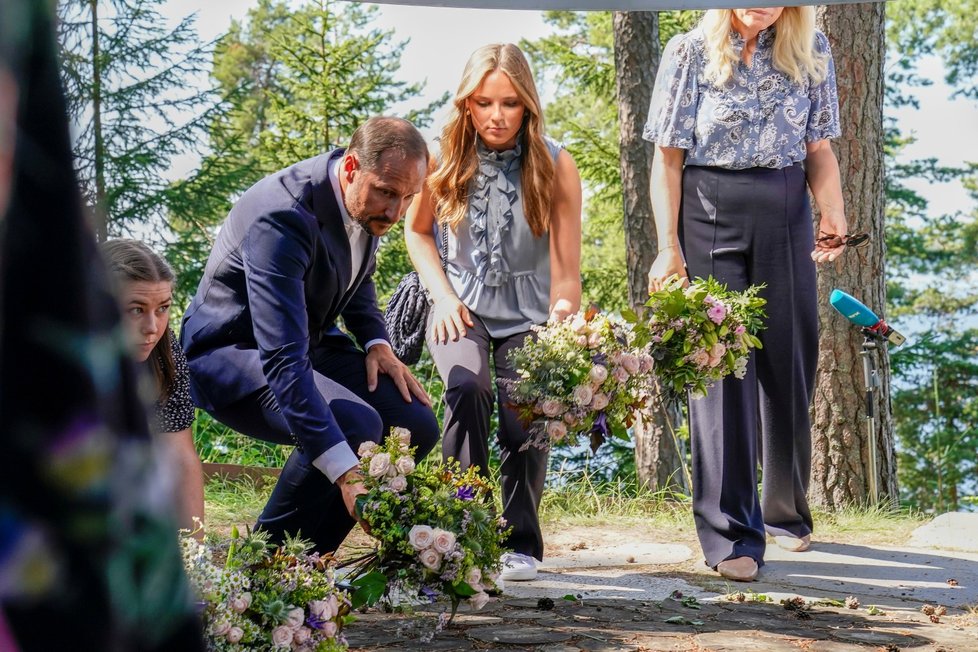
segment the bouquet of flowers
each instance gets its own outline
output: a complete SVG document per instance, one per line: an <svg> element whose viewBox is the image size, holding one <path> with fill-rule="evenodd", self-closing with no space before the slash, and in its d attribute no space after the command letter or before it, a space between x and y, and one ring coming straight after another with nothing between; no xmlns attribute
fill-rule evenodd
<svg viewBox="0 0 978 652"><path fill-rule="evenodd" d="M213 549L189 536L182 538L182 554L187 575L200 601L207 649L217 651L246 650L269 650L317 652L334 652L348 649L340 630L351 619L349 595L335 586L333 571L316 553L308 554L312 544L297 538L288 540L283 546L277 548L269 544L267 532L252 532L243 538L233 527L230 542ZM227 555L223 567L214 563L215 553Z"/></svg>
<svg viewBox="0 0 978 652"><path fill-rule="evenodd" d="M646 407L654 386L650 373L654 361L646 347L639 346L632 328L628 323L600 313L593 308L561 321L533 328L537 337L527 339L523 346L510 352L509 359L517 373L517 379L506 381L511 404L528 427L531 436L526 445L546 448L559 443L576 444L581 435L588 435L593 451L610 436L628 439L627 428L632 425L637 413Z"/></svg>
<svg viewBox="0 0 978 652"><path fill-rule="evenodd" d="M463 599L478 610L490 599L487 591L496 590L504 537L508 532L502 519L495 517L487 486L474 466L462 472L457 461L431 466L415 466L409 431L397 427L381 445L365 442L358 451L367 494L357 498L358 511L379 543L376 551L357 561L353 572L354 604L373 603L385 597L393 603L399 594L432 601L442 594L452 601L452 615Z"/></svg>
<svg viewBox="0 0 978 652"><path fill-rule="evenodd" d="M696 279L684 288L681 279L672 279L660 290L651 294L643 322L633 316L640 341L648 343L655 362L653 370L664 392L678 399L689 389L694 397L705 395L709 387L730 373L739 378L744 378L751 349L762 347L756 334L762 327L766 300L758 296L761 286L753 286L742 292L731 291L711 277L707 279Z"/></svg>

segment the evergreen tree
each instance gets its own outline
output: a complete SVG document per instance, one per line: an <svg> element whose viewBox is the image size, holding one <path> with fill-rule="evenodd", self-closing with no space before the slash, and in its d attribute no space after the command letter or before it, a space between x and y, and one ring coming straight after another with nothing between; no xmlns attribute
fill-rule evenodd
<svg viewBox="0 0 978 652"><path fill-rule="evenodd" d="M94 209L98 238L128 234L145 237L147 229L159 229L165 210L168 182L165 176L176 156L192 151L199 138L209 99L207 90L199 91L193 81L206 64L207 50L198 40L191 15L170 26L158 11L162 0L62 0L59 6L59 37L62 77L66 89L76 165L85 200Z"/></svg>

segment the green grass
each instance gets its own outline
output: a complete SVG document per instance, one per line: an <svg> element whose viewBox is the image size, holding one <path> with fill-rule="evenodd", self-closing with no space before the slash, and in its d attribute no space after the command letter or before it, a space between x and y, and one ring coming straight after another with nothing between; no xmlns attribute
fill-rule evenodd
<svg viewBox="0 0 978 652"><path fill-rule="evenodd" d="M930 520L930 517L916 510L890 507L882 504L874 507L854 506L846 507L833 512L815 510L814 515L816 538L884 545L901 545L907 542L913 530Z"/></svg>
<svg viewBox="0 0 978 652"><path fill-rule="evenodd" d="M274 478L263 482L257 482L244 475L234 479L223 477L213 477L205 486L206 529L209 534L226 534L232 526L252 526L269 496L274 485Z"/></svg>

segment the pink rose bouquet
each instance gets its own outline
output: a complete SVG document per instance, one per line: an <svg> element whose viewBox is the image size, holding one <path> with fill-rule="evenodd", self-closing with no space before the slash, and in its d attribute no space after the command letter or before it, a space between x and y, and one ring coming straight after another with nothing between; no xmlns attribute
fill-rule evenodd
<svg viewBox="0 0 978 652"><path fill-rule="evenodd" d="M709 387L730 373L741 379L745 376L751 350L762 346L755 334L761 330L766 301L757 295L763 286L753 286L742 292L731 291L713 278L695 280L684 288L680 280L670 281L660 290L651 294L643 321L632 313L625 316L635 322L639 340L648 344L654 360L653 371L666 395L675 398L683 398L687 390L694 396L705 395Z"/></svg>
<svg viewBox="0 0 978 652"><path fill-rule="evenodd" d="M279 548L269 545L267 533L253 532L244 537L233 527L230 541L214 546L204 545L188 535L181 540L185 570L199 600L208 650L222 651L241 650L290 650L306 652L337 652L348 649L340 630L352 620L349 595L335 585L333 570L317 553L309 553L310 544L300 539L290 539ZM215 565L215 558L225 558L224 566Z"/></svg>
<svg viewBox="0 0 978 652"><path fill-rule="evenodd" d="M350 563L354 606L382 601L395 602L401 595L413 600L431 601L443 595L451 599L453 615L461 601L466 600L476 608L488 602L488 593L498 589L496 583L506 530L504 523L495 516L487 485L474 467L462 473L457 462L415 466L409 432L396 428L382 444L364 444L359 451L364 484L369 492L358 499L359 513L378 542L376 550Z"/></svg>
<svg viewBox="0 0 978 652"><path fill-rule="evenodd" d="M510 352L509 359L518 375L516 379L506 381L510 402L530 431L531 437L526 446L545 448L560 444L575 445L581 436L588 436L593 451L610 436L628 439L628 430L638 413L648 405L653 387L650 372L654 361L647 349L638 345L631 326L624 321L590 309L561 321L534 328L534 337L528 338L523 346Z"/></svg>

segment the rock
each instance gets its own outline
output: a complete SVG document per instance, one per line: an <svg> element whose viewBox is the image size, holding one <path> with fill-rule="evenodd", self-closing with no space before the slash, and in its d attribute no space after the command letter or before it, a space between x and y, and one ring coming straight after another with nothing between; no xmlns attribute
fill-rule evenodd
<svg viewBox="0 0 978 652"><path fill-rule="evenodd" d="M914 530L911 536L910 545L917 547L929 547L974 552L978 552L978 513L952 512L938 516L928 523Z"/></svg>

